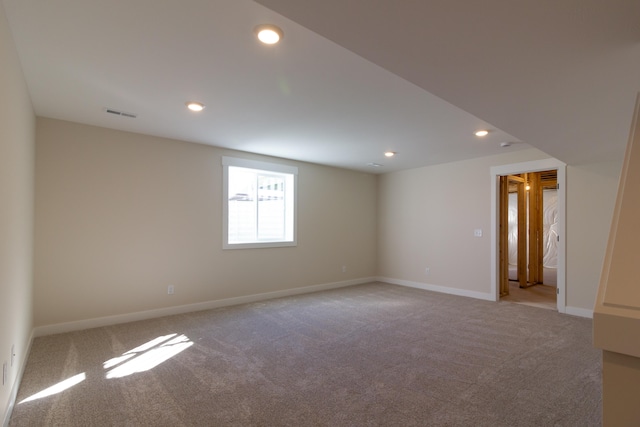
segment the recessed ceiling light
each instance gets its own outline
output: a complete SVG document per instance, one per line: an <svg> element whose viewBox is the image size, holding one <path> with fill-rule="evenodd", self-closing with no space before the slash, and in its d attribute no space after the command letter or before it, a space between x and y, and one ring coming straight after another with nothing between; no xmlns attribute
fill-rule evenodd
<svg viewBox="0 0 640 427"><path fill-rule="evenodd" d="M187 108L192 111L197 112L198 112L202 111L205 107L205 105L199 102L198 102L191 101L186 103Z"/></svg>
<svg viewBox="0 0 640 427"><path fill-rule="evenodd" d="M489 131L487 130L479 130L475 132L475 135L479 137L483 137L487 135L488 135Z"/></svg>
<svg viewBox="0 0 640 427"><path fill-rule="evenodd" d="M275 44L279 42L283 37L283 31L278 27L274 25L269 24L260 25L255 27L254 31L261 42L265 44Z"/></svg>
<svg viewBox="0 0 640 427"><path fill-rule="evenodd" d="M396 152L390 151L388 151L384 153L385 157L391 157L395 156Z"/></svg>

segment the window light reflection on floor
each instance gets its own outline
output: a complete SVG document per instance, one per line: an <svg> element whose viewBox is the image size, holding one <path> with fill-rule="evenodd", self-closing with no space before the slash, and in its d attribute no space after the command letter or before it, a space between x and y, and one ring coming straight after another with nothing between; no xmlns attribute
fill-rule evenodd
<svg viewBox="0 0 640 427"><path fill-rule="evenodd" d="M53 395L59 393L72 387L78 384L86 379L85 373L81 373L58 383L27 398L18 403L20 404L39 399Z"/></svg>
<svg viewBox="0 0 640 427"><path fill-rule="evenodd" d="M133 349L126 352L121 356L113 358L103 363L103 368L108 369L119 364L124 361L136 356L141 353L155 346L178 335L174 333L169 335L160 336L145 343Z"/></svg>
<svg viewBox="0 0 640 427"><path fill-rule="evenodd" d="M112 369L106 373L106 378L121 378L135 373L147 371L155 367L188 348L195 343L183 334L179 335L174 333L169 335L160 336L126 352L121 356L108 360L103 363L103 368L107 370ZM32 401L53 395L64 391L86 380L86 374L83 372L60 382L37 393L19 402L20 404Z"/></svg>
<svg viewBox="0 0 640 427"><path fill-rule="evenodd" d="M155 367L188 348L194 344L189 338L184 335L171 334L173 335L161 336L125 353L120 357L112 359L104 363L104 368L107 369L120 363L125 360L125 362L107 372L106 378L120 378L137 373L147 371Z"/></svg>
<svg viewBox="0 0 640 427"><path fill-rule="evenodd" d="M103 363L103 368L105 369L109 369L131 358L136 356L135 352L130 354L123 354L125 355L119 357L113 358Z"/></svg>

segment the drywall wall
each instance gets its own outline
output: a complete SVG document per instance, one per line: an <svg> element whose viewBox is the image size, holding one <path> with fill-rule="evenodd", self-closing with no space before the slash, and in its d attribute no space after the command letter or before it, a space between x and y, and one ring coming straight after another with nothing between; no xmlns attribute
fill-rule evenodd
<svg viewBox="0 0 640 427"><path fill-rule="evenodd" d="M567 271L566 275L567 291L567 306L584 308L592 310L598 290L616 198L619 179L623 159L618 162L605 162L567 167L567 220L566 224L567 242Z"/></svg>
<svg viewBox="0 0 640 427"><path fill-rule="evenodd" d="M2 364L7 363L7 379L4 385L0 384L0 423L5 422L13 394L17 392L18 379L26 358L32 326L31 297L32 293L33 171L35 128L35 119L17 54L15 50L2 3L0 2L0 185L0 380ZM11 367L11 346L16 345L14 363Z"/></svg>
<svg viewBox="0 0 640 427"><path fill-rule="evenodd" d="M373 175L225 150L208 146L48 119L38 118L36 152L36 212L34 309L36 326L40 326L238 297L375 276L376 179ZM222 250L222 172L221 159L223 155L278 162L298 166L298 246L289 248ZM167 295L168 285L175 286L175 294Z"/></svg>
<svg viewBox="0 0 640 427"><path fill-rule="evenodd" d="M463 290L470 295L477 293L488 296L490 291L491 245L491 188L490 167L495 166L549 158L539 150L531 149L499 155L408 170L381 176L379 181L378 216L378 255L379 275L386 278ZM476 229L482 230L482 237L473 237Z"/></svg>
<svg viewBox="0 0 640 427"><path fill-rule="evenodd" d="M380 276L410 283L431 285L464 295L490 297L491 282L490 209L490 185L489 171L490 167L543 159L548 157L545 153L535 149L404 171L381 176L379 183L378 263ZM620 166L616 161L596 164L567 167L567 253L566 270L567 306L584 310L586 316L593 309L613 209ZM473 236L474 229L483 229L483 236L479 238ZM604 195L594 202L592 191Z"/></svg>
<svg viewBox="0 0 640 427"><path fill-rule="evenodd" d="M39 326L90 319L377 276L412 283L422 283L482 296L490 293L490 167L547 158L546 154L534 149L376 176L298 162L274 160L299 166L299 245L294 248L243 250L222 250L221 155L232 155L262 160L269 158L206 146L54 120L38 118L36 159L35 322ZM596 188L601 193L614 195L620 166L614 163L568 167L567 226L567 305L590 310L593 303L615 196L591 206L590 190ZM168 285L175 285L175 295L165 293ZM482 238L472 236L475 229L483 229Z"/></svg>

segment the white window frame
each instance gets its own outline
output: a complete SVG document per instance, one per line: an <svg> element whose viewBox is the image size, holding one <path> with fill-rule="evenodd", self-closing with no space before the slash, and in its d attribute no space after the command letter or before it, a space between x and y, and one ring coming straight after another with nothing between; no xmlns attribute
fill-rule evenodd
<svg viewBox="0 0 640 427"><path fill-rule="evenodd" d="M298 168L293 166L253 160L232 157L222 156L223 176L223 249L240 249L261 248L288 247L297 246L297 186ZM293 190L287 190L285 197L293 197L293 227L291 240L267 241L257 241L249 243L229 243L229 223L228 219L229 209L229 166L258 170L259 171L280 173L293 175Z"/></svg>

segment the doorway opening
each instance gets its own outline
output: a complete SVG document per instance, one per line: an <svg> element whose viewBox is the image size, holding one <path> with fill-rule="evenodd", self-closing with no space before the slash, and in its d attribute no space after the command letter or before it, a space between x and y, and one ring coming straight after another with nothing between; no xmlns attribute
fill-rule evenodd
<svg viewBox="0 0 640 427"><path fill-rule="evenodd" d="M491 250L491 295L495 301L518 298L517 294L525 292L529 294L547 291L546 308L553 308L562 313L566 313L566 273L565 234L566 212L566 165L555 158L491 167L492 186L491 193L491 229L492 233ZM556 269L545 269L544 226L538 223L536 234L530 240L529 233L528 216L537 217L528 211L535 209L544 212L545 187L551 187L553 173L555 173L556 188L555 195L557 201L554 214L557 221L553 227L553 233L546 233L547 243L555 238ZM510 186L512 203L521 208L512 211L512 217L521 217L520 222L527 224L518 230L517 221L512 231L512 260L509 266L508 221L508 200L501 204L501 194L509 195ZM533 203L539 202L537 207L531 206L526 193L526 181L539 180L534 183L542 193ZM530 256L537 260L542 259L542 268L538 261L530 262ZM555 307L551 299L555 290ZM517 195L519 191L521 195L519 202ZM555 278L555 289L551 285ZM519 263L517 253L521 254ZM507 219L501 222L501 216ZM536 305L535 301L528 304Z"/></svg>
<svg viewBox="0 0 640 427"><path fill-rule="evenodd" d="M501 300L508 301L555 310L557 306L557 267L558 261L557 252L559 236L558 231L558 187L556 170L529 172L500 176L500 213L499 217L500 247L500 278L499 295Z"/></svg>

